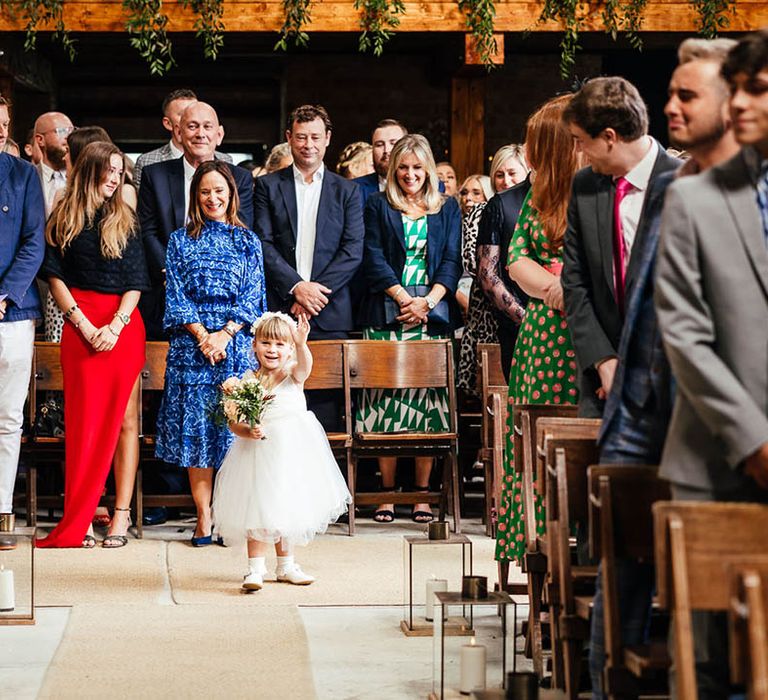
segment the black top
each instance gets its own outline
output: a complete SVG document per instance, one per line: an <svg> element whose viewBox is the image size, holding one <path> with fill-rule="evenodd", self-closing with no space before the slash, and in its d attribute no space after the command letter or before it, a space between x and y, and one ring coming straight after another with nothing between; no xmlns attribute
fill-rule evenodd
<svg viewBox="0 0 768 700"><path fill-rule="evenodd" d="M44 279L55 277L61 279L69 287L109 294L122 294L128 291L146 291L151 287L141 238L136 233L130 237L121 258L107 259L101 255L99 229L101 218L98 212L92 226L84 228L62 255L59 248L47 244L45 258L39 274Z"/></svg>

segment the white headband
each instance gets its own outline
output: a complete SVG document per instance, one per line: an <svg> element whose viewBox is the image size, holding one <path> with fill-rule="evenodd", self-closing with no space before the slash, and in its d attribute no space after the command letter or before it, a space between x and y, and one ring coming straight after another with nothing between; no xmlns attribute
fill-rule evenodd
<svg viewBox="0 0 768 700"><path fill-rule="evenodd" d="M297 323L292 317L285 313L281 312L274 312L268 311L263 314L251 325L251 333L255 336L261 324L272 318L277 318L282 320L291 326L292 329L298 328Z"/></svg>

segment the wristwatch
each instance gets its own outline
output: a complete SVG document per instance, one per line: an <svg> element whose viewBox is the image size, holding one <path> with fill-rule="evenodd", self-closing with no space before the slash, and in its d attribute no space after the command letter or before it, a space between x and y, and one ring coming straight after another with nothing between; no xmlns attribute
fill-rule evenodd
<svg viewBox="0 0 768 700"><path fill-rule="evenodd" d="M238 330L237 324L229 319L222 329L233 339Z"/></svg>
<svg viewBox="0 0 768 700"><path fill-rule="evenodd" d="M436 305L436 302L428 295L427 295L423 297L427 304L430 311L434 309Z"/></svg>
<svg viewBox="0 0 768 700"><path fill-rule="evenodd" d="M114 317L118 318L122 323L125 327L129 324L131 319L130 315L117 311L114 315Z"/></svg>

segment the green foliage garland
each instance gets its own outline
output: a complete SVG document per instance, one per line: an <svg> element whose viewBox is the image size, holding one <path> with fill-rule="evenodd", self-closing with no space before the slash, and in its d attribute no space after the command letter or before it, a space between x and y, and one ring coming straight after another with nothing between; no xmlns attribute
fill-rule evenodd
<svg viewBox="0 0 768 700"><path fill-rule="evenodd" d="M489 71L493 66L493 59L497 51L496 41L494 35L494 23L496 12L494 0L458 0L459 9L466 15L466 24L474 40L476 52Z"/></svg>
<svg viewBox="0 0 768 700"><path fill-rule="evenodd" d="M560 59L560 73L563 80L568 78L575 63L575 56L579 46L578 42L580 25L582 20L579 16L578 9L580 4L579 0L544 0L544 6L537 22L541 23L550 20L558 21L563 28L563 37L560 43L561 54Z"/></svg>
<svg viewBox="0 0 768 700"><path fill-rule="evenodd" d="M399 15L405 13L405 6L402 0L355 0L354 5L355 9L362 10L360 21L362 32L359 42L359 51L364 52L371 49L376 56L382 55L385 43L389 40L400 23Z"/></svg>
<svg viewBox="0 0 768 700"><path fill-rule="evenodd" d="M202 38L203 42L204 56L215 61L224 42L224 34L225 27L222 20L223 14L223 0L181 0L183 7L191 6L193 13L197 15L194 26L197 38Z"/></svg>
<svg viewBox="0 0 768 700"><path fill-rule="evenodd" d="M309 41L309 36L304 29L311 21L311 16L310 11L312 0L283 0L285 16L284 23L280 31L280 38L273 49L287 51L289 46L289 42L293 40L294 45L303 47L307 45Z"/></svg>
<svg viewBox="0 0 768 700"><path fill-rule="evenodd" d="M126 21L126 29L131 34L130 43L147 62L152 75L162 76L176 65L172 53L172 44L167 33L168 16L162 12L162 0L123 0L123 6L128 14Z"/></svg>
<svg viewBox="0 0 768 700"><path fill-rule="evenodd" d="M717 36L719 30L727 28L730 23L729 17L727 15L735 3L735 0L689 0L699 15L697 23L699 33L708 38L713 38Z"/></svg>
<svg viewBox="0 0 768 700"><path fill-rule="evenodd" d="M26 21L24 47L26 51L34 50L36 46L38 24L53 24L54 30L52 37L54 41L59 41L67 54L70 61L74 60L76 53L75 41L71 37L69 31L64 25L63 16L63 0L0 0L0 8L8 12L11 17L16 18L18 13Z"/></svg>

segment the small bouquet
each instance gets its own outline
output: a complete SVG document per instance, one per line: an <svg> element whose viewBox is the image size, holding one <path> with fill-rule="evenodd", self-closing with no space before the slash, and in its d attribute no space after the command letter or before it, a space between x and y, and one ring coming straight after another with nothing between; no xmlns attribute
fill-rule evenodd
<svg viewBox="0 0 768 700"><path fill-rule="evenodd" d="M251 372L247 372L242 378L234 376L227 379L221 386L222 395L218 406L226 421L238 423L248 423L251 428L260 422L266 408L274 398L274 394L268 394L261 380Z"/></svg>

